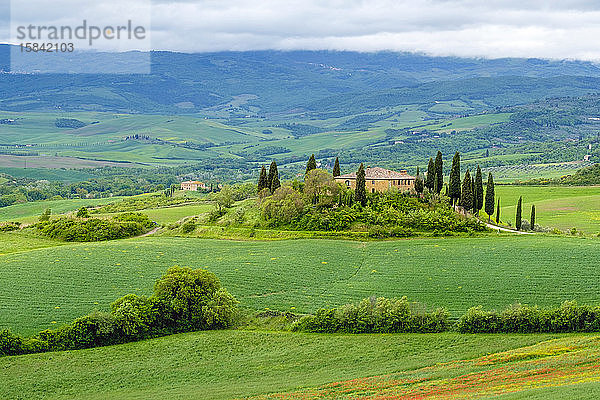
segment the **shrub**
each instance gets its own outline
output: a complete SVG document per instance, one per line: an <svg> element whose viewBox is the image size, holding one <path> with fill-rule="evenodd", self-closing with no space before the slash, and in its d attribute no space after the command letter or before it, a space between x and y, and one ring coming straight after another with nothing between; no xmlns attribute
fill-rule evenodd
<svg viewBox="0 0 600 400"><path fill-rule="evenodd" d="M190 219L184 223L181 228L183 233L189 233L193 232L196 228L196 224L194 220L192 219Z"/></svg>
<svg viewBox="0 0 600 400"><path fill-rule="evenodd" d="M78 218L87 218L89 217L89 213L87 208L86 207L82 207L77 211L76 216Z"/></svg>
<svg viewBox="0 0 600 400"><path fill-rule="evenodd" d="M492 312L483 311L480 307L471 308L460 319L457 326L459 332L466 333L534 333L538 332L551 333L574 332L593 332L600 331L600 307L579 306L576 302L564 302L560 307L552 309L543 309L519 304L511 306L499 314Z"/></svg>
<svg viewBox="0 0 600 400"><path fill-rule="evenodd" d="M154 287L154 298L165 306L168 313L162 316L167 326L171 326L177 331L185 331L224 328L230 325L237 302L228 292L221 288L220 282L214 274L206 270L201 269L193 270L191 268L174 266L168 269L166 274L157 281Z"/></svg>
<svg viewBox="0 0 600 400"><path fill-rule="evenodd" d="M146 215L138 213L125 213L115 216L112 220L93 218L84 220L71 218L59 218L55 220L37 223L37 227L42 234L49 237L69 241L85 242L118 239L141 235L151 229L154 224Z"/></svg>
<svg viewBox="0 0 600 400"><path fill-rule="evenodd" d="M336 332L355 333L389 333L412 332L440 332L448 330L448 313L443 309L439 309L432 313L411 311L411 305L406 298L378 298L372 297L363 300L357 304L347 304L338 309L319 309L314 316L305 316L292 325L292 330L308 332L319 332L332 333Z"/></svg>

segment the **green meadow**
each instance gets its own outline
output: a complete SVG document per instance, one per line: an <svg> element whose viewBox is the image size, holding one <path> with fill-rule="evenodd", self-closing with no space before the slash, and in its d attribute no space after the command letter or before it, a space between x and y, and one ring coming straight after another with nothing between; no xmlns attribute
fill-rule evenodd
<svg viewBox="0 0 600 400"><path fill-rule="evenodd" d="M600 232L600 186L575 187L571 186L525 186L495 185L495 195L501 199L501 221L510 221L514 226L515 220L516 205L519 197L523 196L523 218L529 220L532 204L536 205L536 223L543 226L553 227L563 230L569 230L574 227L588 234L595 234Z"/></svg>
<svg viewBox="0 0 600 400"><path fill-rule="evenodd" d="M493 236L484 237L434 238L364 242L333 240L234 241L187 238L152 237L96 243L69 244L1 255L0 326L25 334L60 325L96 309L107 310L110 302L128 293L150 294L155 281L169 266L177 265L208 269L219 277L225 287L241 301L242 306L254 309L272 309L302 313L314 312L319 307L340 305L374 295L389 297L403 296L431 307L446 307L456 319L470 307L478 305L499 309L517 302L553 307L568 299L594 305L600 301L597 261L600 257L599 239L543 236Z"/></svg>
<svg viewBox="0 0 600 400"><path fill-rule="evenodd" d="M225 331L210 331L176 335L134 343L93 349L0 358L0 398L53 399L104 399L108 398L133 399L228 399L294 390L342 380L413 370L459 359L470 359L484 355L532 345L541 341L557 338L562 335L462 335L454 333L434 334L401 334L327 335L278 332Z"/></svg>

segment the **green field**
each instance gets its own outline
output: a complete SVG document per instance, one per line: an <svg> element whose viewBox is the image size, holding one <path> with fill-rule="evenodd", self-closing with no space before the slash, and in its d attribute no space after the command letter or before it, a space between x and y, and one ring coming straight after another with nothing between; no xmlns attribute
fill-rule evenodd
<svg viewBox="0 0 600 400"><path fill-rule="evenodd" d="M302 334L278 332L212 331L177 335L122 345L85 350L0 358L0 398L53 399L104 399L109 398L166 399L196 398L207 399L227 399L278 392L295 390L336 381L413 370L459 359L470 359L492 353L529 346L561 335L462 335L458 334L336 335ZM572 334L573 339L586 336Z"/></svg>
<svg viewBox="0 0 600 400"><path fill-rule="evenodd" d="M243 242L186 238L151 237L96 243L71 244L10 254L1 255L0 325L28 335L64 323L95 309L107 310L110 302L127 293L150 294L154 282L169 266L178 265L209 269L221 279L225 287L241 301L243 306L255 309L267 308L300 312L314 312L318 307L339 305L373 295L390 297L407 295L410 300L422 302L431 307L444 306L457 318L469 307L481 304L487 308L503 308L515 302L553 306L569 299L596 305L600 300L600 277L597 273L597 261L600 257L599 239L534 236L489 236L468 238L435 238L372 242L367 243L335 240L292 240L269 242Z"/></svg>
<svg viewBox="0 0 600 400"><path fill-rule="evenodd" d="M564 230L568 230L574 227L589 234L594 234L600 232L600 186L577 187L561 186L518 186L496 185L495 190L496 197L500 197L501 205L501 219L510 221L514 226L516 207L519 196L523 196L523 219L530 219L531 204L536 204L536 223L543 226L554 227Z"/></svg>
<svg viewBox="0 0 600 400"><path fill-rule="evenodd" d="M94 206L116 202L123 197L109 197L111 198L89 199L73 199L57 200L39 201L22 203L0 208L0 222L5 221L19 221L25 223L30 223L37 222L38 218L46 209L50 208L53 215L57 214L61 214L73 211L83 206Z"/></svg>

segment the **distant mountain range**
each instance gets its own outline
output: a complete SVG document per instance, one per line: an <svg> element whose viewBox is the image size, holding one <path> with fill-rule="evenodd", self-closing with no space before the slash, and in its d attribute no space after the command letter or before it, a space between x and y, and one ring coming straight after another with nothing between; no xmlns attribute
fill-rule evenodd
<svg viewBox="0 0 600 400"><path fill-rule="evenodd" d="M350 114L388 106L459 98L481 108L527 103L547 96L576 96L600 91L600 66L590 62L574 61L554 61L535 59L470 59L451 57L431 57L417 54L385 52L371 53L319 51L285 51L226 52L191 54L168 52L151 52L152 73L147 75L81 74L20 74L10 70L10 47L0 46L0 109L10 111L38 111L51 110L178 114L198 112L266 116L283 113L311 112L316 113L341 111ZM85 65L99 65L123 62L123 54L81 52L58 58L66 71L85 71ZM39 54L38 59L42 66L49 55Z"/></svg>

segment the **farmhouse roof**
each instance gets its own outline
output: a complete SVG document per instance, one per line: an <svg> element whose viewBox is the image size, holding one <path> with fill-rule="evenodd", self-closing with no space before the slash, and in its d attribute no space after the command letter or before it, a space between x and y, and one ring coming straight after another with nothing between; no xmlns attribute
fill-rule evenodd
<svg viewBox="0 0 600 400"><path fill-rule="evenodd" d="M397 172L379 167L369 167L365 169L365 177L367 180L388 179L415 179L415 177L408 175L406 171ZM356 179L356 172L346 174L336 177L336 179Z"/></svg>
<svg viewBox="0 0 600 400"><path fill-rule="evenodd" d="M185 184L183 183L191 184L203 184L203 182L199 181L184 181L180 183Z"/></svg>

